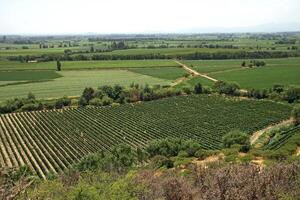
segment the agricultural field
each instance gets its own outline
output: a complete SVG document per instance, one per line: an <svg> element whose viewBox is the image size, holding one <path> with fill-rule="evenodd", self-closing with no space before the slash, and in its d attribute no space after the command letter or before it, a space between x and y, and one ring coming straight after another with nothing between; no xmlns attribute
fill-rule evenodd
<svg viewBox="0 0 300 200"><path fill-rule="evenodd" d="M162 68L140 68L130 69L131 72L133 72L137 73L154 77L162 79L173 80L177 79L184 76L188 75L188 72L187 72L183 69L179 67L166 67Z"/></svg>
<svg viewBox="0 0 300 200"><path fill-rule="evenodd" d="M127 104L115 107L89 108L43 111L6 114L0 116L0 146L1 150L0 159L1 166L19 166L26 164L43 179L50 172L60 172L89 153L102 150L108 151L117 144L124 143L134 148L144 147L150 140L169 137L179 137L198 141L204 149L221 149L221 136L231 130L239 129L249 134L268 125L288 118L291 108L290 106L266 101L242 100L214 95L210 96L204 95L192 95L187 97L183 96L136 104Z"/></svg>
<svg viewBox="0 0 300 200"><path fill-rule="evenodd" d="M161 79L146 75L140 74L126 70L106 69L108 70L83 70L79 71L77 70L73 71L71 70L67 71L53 72L59 76L59 78L52 79L46 80L42 80L34 82L19 82L19 84L13 83L8 83L5 80L0 89L0 101L3 100L9 99L13 97L24 97L30 92L36 95L37 98L59 98L63 96L80 96L85 87L94 87L96 88L103 85L113 85L118 84L127 87L132 83L137 83L143 85L147 84L152 85L171 85L172 80ZM18 74L23 72L16 72L12 72L12 74L16 73ZM50 74L46 71L49 76L52 72ZM28 73L27 71L24 73Z"/></svg>
<svg viewBox="0 0 300 200"><path fill-rule="evenodd" d="M62 70L67 70L102 69L108 69L133 68L154 67L175 67L180 65L171 60L120 60L122 61L116 60L110 60L108 61L68 61L62 62ZM0 71L27 70L56 70L56 62L47 62L29 63L25 63L9 61L0 61Z"/></svg>
<svg viewBox="0 0 300 200"><path fill-rule="evenodd" d="M224 60L202 61L185 61L185 65L186 64L201 73L207 74L215 79L220 80L239 83L242 88L251 89L251 88L262 89L267 89L271 88L274 84L291 85L300 85L300 58L286 58L284 59L264 59L267 65L263 67L259 67L249 68L241 67L241 63L245 60ZM250 62L248 59L246 62Z"/></svg>

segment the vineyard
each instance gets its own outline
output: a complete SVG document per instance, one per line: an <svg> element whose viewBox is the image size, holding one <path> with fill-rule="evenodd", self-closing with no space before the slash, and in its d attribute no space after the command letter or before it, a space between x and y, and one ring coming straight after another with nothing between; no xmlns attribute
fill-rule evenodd
<svg viewBox="0 0 300 200"><path fill-rule="evenodd" d="M1 115L0 120L0 166L14 167L27 165L41 177L45 178L49 172L58 173L76 162L81 158L89 153L102 150L108 151L116 144L125 143L134 148L143 147L151 140L169 137L181 137L198 141L204 149L219 149L221 145L221 138L223 134L234 129L239 129L249 134L268 125L288 118L291 108L286 105L265 101L243 100L219 96L193 95L187 97L181 96L143 103L121 105L116 107L86 108L17 113Z"/></svg>
<svg viewBox="0 0 300 200"><path fill-rule="evenodd" d="M277 150L281 148L283 146L295 135L300 133L300 126L298 126L294 128L284 132L279 135L281 136L274 141L271 140L269 144L268 144L263 148L270 150Z"/></svg>

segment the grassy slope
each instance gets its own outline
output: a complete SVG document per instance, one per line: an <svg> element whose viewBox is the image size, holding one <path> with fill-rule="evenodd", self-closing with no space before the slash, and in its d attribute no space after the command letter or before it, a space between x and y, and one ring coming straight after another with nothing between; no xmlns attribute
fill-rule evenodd
<svg viewBox="0 0 300 200"><path fill-rule="evenodd" d="M168 85L171 81L156 78L127 71L123 70L105 70L97 71L89 70L87 71L63 71L58 73L63 77L55 79L51 81L38 83L31 83L19 85L15 85L7 86L1 88L0 96L0 100L2 100L14 97L19 97L26 96L28 92L32 92L39 98L61 97L65 95L69 96L80 95L84 88L89 86L96 87L106 84L112 85L115 84L120 84L127 87L130 83L135 82L141 84L145 84L147 83L151 85L155 84Z"/></svg>

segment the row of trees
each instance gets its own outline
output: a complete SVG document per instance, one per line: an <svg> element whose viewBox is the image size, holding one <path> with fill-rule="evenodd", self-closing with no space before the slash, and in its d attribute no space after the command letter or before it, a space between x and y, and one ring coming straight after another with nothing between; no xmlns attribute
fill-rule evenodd
<svg viewBox="0 0 300 200"><path fill-rule="evenodd" d="M233 52L227 51L229 52L223 51L225 52L197 52L189 54L183 54L179 53L174 55L169 55L157 53L153 53L141 55L121 55L123 54L118 55L90 54L73 54L75 53L69 54L67 53L63 55L59 55L47 54L39 56L9 56L8 59L14 61L27 62L31 60L36 60L40 62L55 61L57 60L66 61L95 60L133 60L156 59L179 59L196 60L200 59L207 60L230 59L256 59L277 58L300 57L300 51L243 51ZM88 50L87 53L91 53Z"/></svg>

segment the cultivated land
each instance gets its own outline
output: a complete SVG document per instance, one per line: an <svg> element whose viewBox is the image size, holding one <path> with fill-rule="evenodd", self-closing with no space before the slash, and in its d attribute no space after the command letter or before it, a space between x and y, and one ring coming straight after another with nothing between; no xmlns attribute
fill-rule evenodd
<svg viewBox="0 0 300 200"><path fill-rule="evenodd" d="M126 60L116 61L68 61L62 62L62 70L71 70L94 69L104 69L133 68L156 67L175 67L180 65L175 63L171 60ZM56 70L56 62L50 62L28 63L24 63L13 61L0 61L0 71L31 70Z"/></svg>
<svg viewBox="0 0 300 200"><path fill-rule="evenodd" d="M21 82L3 86L4 87L0 87L0 101L14 97L24 97L30 92L36 95L37 98L59 98L63 96L79 96L82 92L85 87L94 87L96 88L103 85L112 85L119 84L125 86L129 86L132 82L137 83L143 85L147 84L152 85L160 84L161 85L169 85L172 81L170 80L162 79L140 74L125 70L89 70L85 71L83 70L81 71L62 71L56 73L62 77L51 80L39 82ZM4 83L8 84L7 82Z"/></svg>
<svg viewBox="0 0 300 200"><path fill-rule="evenodd" d="M116 107L90 108L59 110L43 111L0 115L0 146L1 150L0 159L1 166L19 166L26 164L41 177L45 178L50 171L59 172L89 153L101 150L109 151L115 144L125 143L134 148L143 147L151 140L169 137L181 137L187 139L192 139L199 142L204 149L219 149L221 145L221 136L231 130L238 129L250 134L271 124L288 118L291 108L290 106L266 101L244 100L219 96L195 95L185 97L183 96L136 104L127 104Z"/></svg>
<svg viewBox="0 0 300 200"><path fill-rule="evenodd" d="M271 88L274 84L291 85L300 85L300 58L286 58L284 59L264 59L267 65L263 67L259 67L249 68L241 67L241 63L245 60L223 60L201 61L185 61L184 63L201 73L204 73L216 79L226 81L235 82L241 85L242 88L246 88L248 89L252 88L259 89L267 89ZM247 60L245 61L249 63L251 61Z"/></svg>

